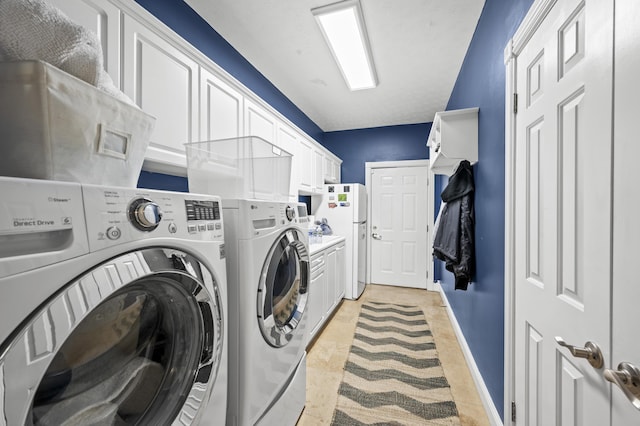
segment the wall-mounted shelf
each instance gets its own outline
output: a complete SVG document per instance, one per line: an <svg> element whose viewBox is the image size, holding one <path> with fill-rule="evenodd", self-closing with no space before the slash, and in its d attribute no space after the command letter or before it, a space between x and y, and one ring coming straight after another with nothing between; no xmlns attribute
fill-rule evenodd
<svg viewBox="0 0 640 426"><path fill-rule="evenodd" d="M462 160L467 160L474 165L478 160L478 114L479 108L469 108L457 110L445 111L436 113L428 139L427 144L430 150L430 167L433 173L451 175Z"/></svg>

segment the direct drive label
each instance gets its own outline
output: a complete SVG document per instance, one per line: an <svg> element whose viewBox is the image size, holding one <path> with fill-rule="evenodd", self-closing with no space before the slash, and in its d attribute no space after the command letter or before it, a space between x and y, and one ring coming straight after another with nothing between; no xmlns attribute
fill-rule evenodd
<svg viewBox="0 0 640 426"><path fill-rule="evenodd" d="M66 217L58 218L13 218L12 223L14 228L51 228L49 227L64 228L71 227L72 223L71 217L65 216Z"/></svg>

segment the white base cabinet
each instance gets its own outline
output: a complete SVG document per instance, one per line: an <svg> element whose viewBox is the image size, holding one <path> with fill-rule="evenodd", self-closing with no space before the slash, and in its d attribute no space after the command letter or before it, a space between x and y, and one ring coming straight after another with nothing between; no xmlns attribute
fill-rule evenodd
<svg viewBox="0 0 640 426"><path fill-rule="evenodd" d="M315 247L311 245L311 275L308 311L310 326L310 332L308 343L310 343L321 330L334 311L339 305L344 296L346 274L345 265L345 241L343 237L335 237L329 242Z"/></svg>

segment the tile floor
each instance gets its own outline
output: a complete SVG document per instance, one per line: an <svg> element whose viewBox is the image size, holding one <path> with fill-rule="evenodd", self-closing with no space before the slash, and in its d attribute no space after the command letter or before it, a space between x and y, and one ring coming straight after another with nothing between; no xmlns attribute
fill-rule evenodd
<svg viewBox="0 0 640 426"><path fill-rule="evenodd" d="M343 375L343 369L351 344L361 304L366 300L370 300L421 306L432 331L445 375L450 383L452 393L458 409L462 426L484 426L490 424L461 350L439 293L416 289L377 285L369 285L358 301L344 300L310 348L308 348L307 365L307 385L306 406L296 426L307 426L330 425L334 406L337 399L337 391Z"/></svg>

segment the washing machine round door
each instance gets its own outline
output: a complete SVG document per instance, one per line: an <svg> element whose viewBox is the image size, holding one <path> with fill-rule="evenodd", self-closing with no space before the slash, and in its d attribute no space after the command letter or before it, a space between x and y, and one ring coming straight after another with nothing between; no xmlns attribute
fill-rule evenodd
<svg viewBox="0 0 640 426"><path fill-rule="evenodd" d="M258 292L258 318L261 332L267 343L275 347L285 346L292 338L301 320L307 304L309 284L309 256L307 248L304 243L304 236L299 230L291 228L281 234L272 247L267 257L261 274Z"/></svg>
<svg viewBox="0 0 640 426"><path fill-rule="evenodd" d="M50 425L125 424L189 424L197 415L201 405L206 403L221 360L223 344L222 307L217 283L213 274L197 258L179 250L156 248L127 253L95 268L70 284L41 307L16 334L9 346L0 349L0 399L3 403L7 424Z"/></svg>

